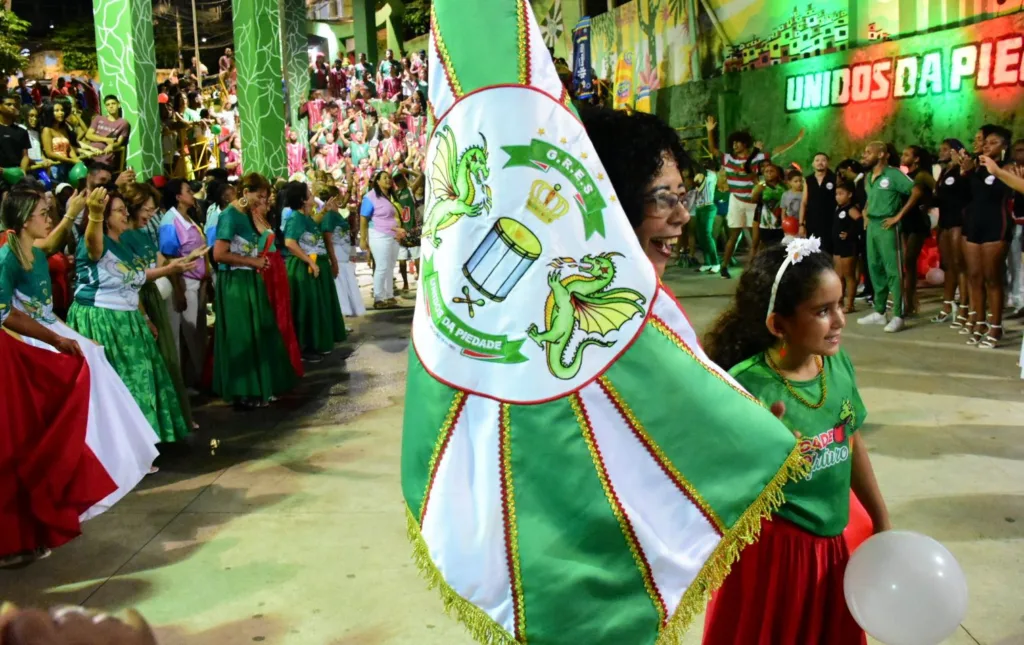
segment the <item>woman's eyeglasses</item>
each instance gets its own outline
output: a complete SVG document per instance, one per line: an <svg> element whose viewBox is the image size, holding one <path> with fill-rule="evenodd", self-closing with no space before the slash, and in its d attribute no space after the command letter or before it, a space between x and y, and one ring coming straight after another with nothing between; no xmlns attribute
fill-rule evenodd
<svg viewBox="0 0 1024 645"><path fill-rule="evenodd" d="M658 211L665 212L670 212L683 204L687 191L684 190L679 193L674 193L667 190L660 190L645 197L645 202L656 205Z"/></svg>

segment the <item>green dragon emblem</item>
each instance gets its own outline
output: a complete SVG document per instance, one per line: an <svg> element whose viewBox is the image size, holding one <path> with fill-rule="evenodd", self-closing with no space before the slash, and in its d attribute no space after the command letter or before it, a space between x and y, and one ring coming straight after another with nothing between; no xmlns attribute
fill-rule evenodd
<svg viewBox="0 0 1024 645"><path fill-rule="evenodd" d="M615 278L616 270L611 257L622 255L617 253L603 253L597 256L587 255L577 262L571 258L557 259L550 265L555 269L548 274L548 283L551 290L545 304L545 331L540 331L534 323L527 330L528 337L546 350L549 371L557 378L565 380L572 379L581 370L584 350L589 346L612 347L615 343L588 336L592 334L603 336L619 329L634 316L643 314L646 299L642 294L627 288L608 289ZM586 336L567 357L566 353L578 331ZM581 272L561 278L561 268L572 264Z"/></svg>
<svg viewBox="0 0 1024 645"><path fill-rule="evenodd" d="M856 425L856 413L849 399L844 399L841 405L840 422L845 425Z"/></svg>
<svg viewBox="0 0 1024 645"><path fill-rule="evenodd" d="M470 146L459 156L454 133L448 125L440 129L438 149L433 160L429 189L434 201L426 219L422 236L431 240L436 249L441 242L437 232L456 224L463 216L474 217L489 212L492 204L491 189L485 182L489 176L487 141L481 133L482 145ZM483 198L478 201L478 190L483 193Z"/></svg>

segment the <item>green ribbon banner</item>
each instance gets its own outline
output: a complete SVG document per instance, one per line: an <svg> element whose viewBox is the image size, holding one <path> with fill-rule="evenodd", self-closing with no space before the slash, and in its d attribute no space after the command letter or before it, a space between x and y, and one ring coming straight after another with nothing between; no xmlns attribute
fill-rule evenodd
<svg viewBox="0 0 1024 645"><path fill-rule="evenodd" d="M426 260L423 266L423 283L426 289L427 304L434 327L451 342L462 348L462 354L469 358L493 362L511 364L522 363L529 359L520 351L526 339L510 341L507 336L486 333L469 326L448 308L441 293L439 277L433 267L431 260Z"/></svg>
<svg viewBox="0 0 1024 645"><path fill-rule="evenodd" d="M502 148L510 157L503 168L533 166L546 173L549 169L554 168L577 189L575 200L582 211L586 240L595 233L605 237L603 209L607 206L596 183L585 166L575 157L563 150L545 141L533 139L529 145L521 146L503 146Z"/></svg>

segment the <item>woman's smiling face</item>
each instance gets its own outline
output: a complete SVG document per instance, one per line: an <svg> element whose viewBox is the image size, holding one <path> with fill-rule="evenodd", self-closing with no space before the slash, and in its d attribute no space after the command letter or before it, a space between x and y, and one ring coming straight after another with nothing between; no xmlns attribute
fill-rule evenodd
<svg viewBox="0 0 1024 645"><path fill-rule="evenodd" d="M639 226L635 231L642 248L654 266L659 277L663 274L672 253L673 245L682 233L682 229L691 216L681 201L686 192L681 172L675 159L665 152L661 169L648 185L645 191L644 218Z"/></svg>

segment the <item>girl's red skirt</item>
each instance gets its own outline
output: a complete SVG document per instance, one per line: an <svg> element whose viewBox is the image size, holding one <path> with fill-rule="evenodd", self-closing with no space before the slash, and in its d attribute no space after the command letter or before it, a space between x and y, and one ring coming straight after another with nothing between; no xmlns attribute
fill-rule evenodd
<svg viewBox="0 0 1024 645"><path fill-rule="evenodd" d="M865 645L867 638L848 610L843 592L843 579L850 552L843 536L827 537L816 536L779 517L763 523L760 540L744 549L721 588L713 596L706 614L704 645Z"/></svg>

